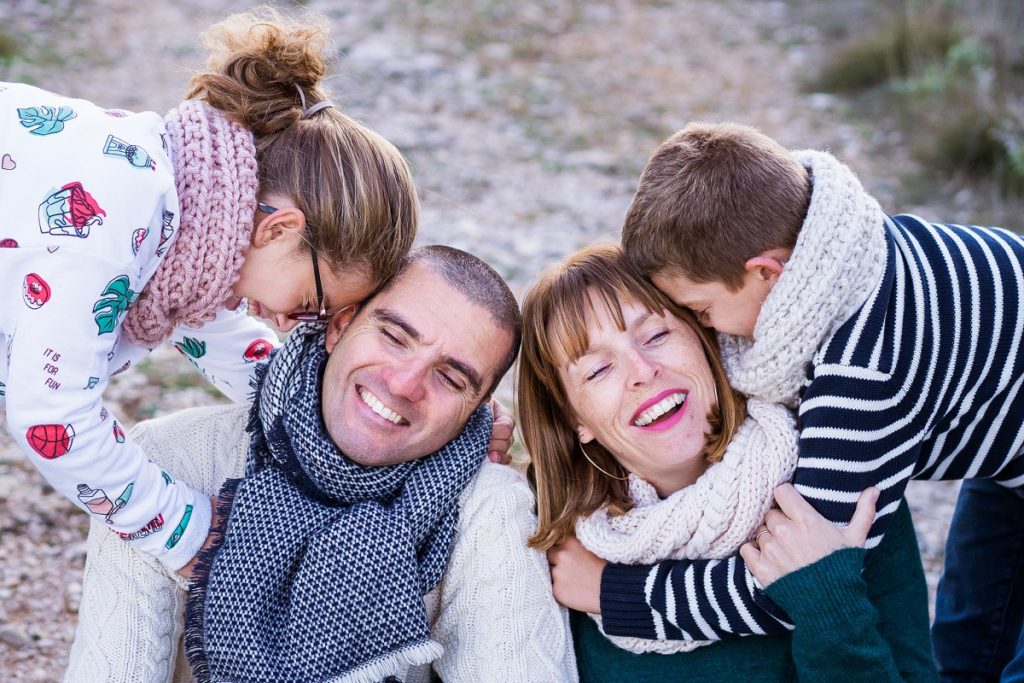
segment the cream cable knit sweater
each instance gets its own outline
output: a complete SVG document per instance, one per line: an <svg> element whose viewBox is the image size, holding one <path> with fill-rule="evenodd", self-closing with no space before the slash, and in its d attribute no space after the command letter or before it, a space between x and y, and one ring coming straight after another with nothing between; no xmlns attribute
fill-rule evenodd
<svg viewBox="0 0 1024 683"><path fill-rule="evenodd" d="M547 562L543 554L526 548L525 541L536 527L532 493L524 480L511 468L486 463L462 496L458 531L449 564L440 586L425 597L434 639L446 649L432 667L445 681L570 682L578 680L567 616L552 598ZM129 547L101 525L92 525L78 628L65 679L66 683L106 681L150 683L175 683L193 680L181 648L184 582L164 569L156 560ZM244 429L248 410L240 405L190 410L139 425L134 434L159 464L208 494L217 491L222 481L243 472L247 440ZM401 678L408 683L430 681L430 671L420 666Z"/></svg>

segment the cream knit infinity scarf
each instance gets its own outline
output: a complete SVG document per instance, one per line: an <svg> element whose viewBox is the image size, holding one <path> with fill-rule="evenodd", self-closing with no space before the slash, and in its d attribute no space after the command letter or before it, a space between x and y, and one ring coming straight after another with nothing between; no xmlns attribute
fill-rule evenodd
<svg viewBox="0 0 1024 683"><path fill-rule="evenodd" d="M724 364L733 387L746 395L795 407L810 364L817 350L837 329L860 309L881 280L886 262L884 215L876 201L867 193L851 170L827 152L801 151L794 154L811 175L813 188L809 209L792 254L775 286L764 302L753 333L753 341L731 335L719 334Z"/></svg>
<svg viewBox="0 0 1024 683"><path fill-rule="evenodd" d="M635 475L630 475L629 488L635 507L624 515L612 516L603 508L576 523L577 538L593 553L611 562L630 564L652 564L667 559L719 559L735 554L743 543L750 539L772 505L774 487L791 479L797 460L797 437L793 415L782 406L752 399L747 402L748 416L730 443L722 460L710 466L696 482L663 500L659 499L654 487ZM662 641L622 637L608 637L615 645L635 653L653 652L667 654L691 650L713 641ZM600 626L600 617L592 615Z"/></svg>
<svg viewBox="0 0 1024 683"><path fill-rule="evenodd" d="M183 324L198 327L213 319L231 293L231 288L238 278L246 250L250 245L259 184L255 146L251 132L202 102L187 99L165 116L165 125L169 137L181 214L180 219L166 211L161 241L169 240L177 225L178 234L159 267L127 314L122 328L136 345L152 348L168 338L176 327Z"/></svg>

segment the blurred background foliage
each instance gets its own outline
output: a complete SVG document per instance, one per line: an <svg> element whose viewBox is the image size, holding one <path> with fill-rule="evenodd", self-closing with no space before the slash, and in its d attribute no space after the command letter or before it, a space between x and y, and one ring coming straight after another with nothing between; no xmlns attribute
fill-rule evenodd
<svg viewBox="0 0 1024 683"><path fill-rule="evenodd" d="M838 46L817 74L807 80L806 90L840 93L853 99L863 117L896 117L921 165L921 179L952 176L966 185L990 184L1004 200L1024 197L1024 4L1018 0L908 0L888 3L822 3L837 11L839 4L846 6L834 16L830 31ZM847 21L836 21L845 14Z"/></svg>

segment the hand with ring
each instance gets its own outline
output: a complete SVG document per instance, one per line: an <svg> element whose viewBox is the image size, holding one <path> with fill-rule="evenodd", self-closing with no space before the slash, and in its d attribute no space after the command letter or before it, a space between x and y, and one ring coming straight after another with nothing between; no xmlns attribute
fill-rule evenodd
<svg viewBox="0 0 1024 683"><path fill-rule="evenodd" d="M740 547L740 554L762 587L766 587L786 574L811 564L842 548L849 547L864 547L871 526L874 520L878 491L872 487L861 493L851 523L844 527L835 526L816 511L796 490L791 484L785 484L775 489L775 499L779 507L769 510L753 539Z"/></svg>

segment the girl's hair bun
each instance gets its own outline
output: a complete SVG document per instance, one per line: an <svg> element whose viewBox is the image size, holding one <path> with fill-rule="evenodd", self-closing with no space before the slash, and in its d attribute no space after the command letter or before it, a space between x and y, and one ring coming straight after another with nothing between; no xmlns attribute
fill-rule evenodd
<svg viewBox="0 0 1024 683"><path fill-rule="evenodd" d="M329 41L329 29L325 20L315 17L291 18L272 8L265 7L254 11L231 15L208 29L203 36L203 43L210 51L205 70L194 75L187 97L203 100L251 130L257 138L276 133L288 127L301 117L303 111L296 85L303 89L309 106L329 97L320 84L326 72L325 52Z"/></svg>

